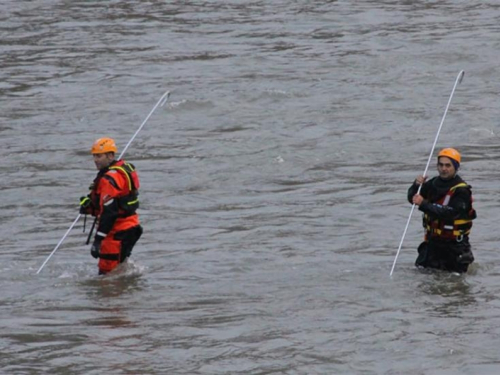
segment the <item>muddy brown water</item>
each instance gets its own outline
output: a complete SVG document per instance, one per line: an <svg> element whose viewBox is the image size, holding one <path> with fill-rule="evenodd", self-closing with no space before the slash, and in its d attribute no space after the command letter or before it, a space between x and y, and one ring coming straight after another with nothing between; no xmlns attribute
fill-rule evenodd
<svg viewBox="0 0 500 375"><path fill-rule="evenodd" d="M500 275L498 271L499 159L498 3L491 1L289 1L108 1L4 0L0 5L0 167L1 215L0 372L4 374L491 374L499 373ZM405 192L415 176L422 173L456 76L462 68L466 74L453 99L437 147L456 146L463 154L461 176L472 185L478 215L471 238L477 261L466 276L418 271L412 266L422 234L420 214L414 214L392 279L388 276L410 209ZM78 200L96 173L88 149L95 138L112 135L123 148L165 90L172 91L169 103L155 112L125 155L138 168L142 182L140 215L145 231L129 263L112 275L99 277L80 222L38 276L36 272L77 215Z"/></svg>

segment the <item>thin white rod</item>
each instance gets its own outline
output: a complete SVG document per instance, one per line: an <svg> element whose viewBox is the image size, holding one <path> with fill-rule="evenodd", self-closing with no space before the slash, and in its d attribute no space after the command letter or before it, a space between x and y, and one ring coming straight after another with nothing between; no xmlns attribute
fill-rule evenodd
<svg viewBox="0 0 500 375"><path fill-rule="evenodd" d="M54 249L41 266L36 273L37 274L39 274L45 265L60 246L68 235L72 229L76 224L80 218L81 216L81 214L79 214L68 229L64 235L58 243Z"/></svg>
<svg viewBox="0 0 500 375"><path fill-rule="evenodd" d="M423 176L426 176L439 136L447 114L448 110L456 88L462 81L465 73L462 69L459 73L457 77L451 93L444 113L439 127L432 146L426 166L424 171ZM413 204L399 245L390 273L391 278L392 277L399 254L410 222L415 206L415 204ZM419 185L417 192L419 195L422 185Z"/></svg>
<svg viewBox="0 0 500 375"><path fill-rule="evenodd" d="M158 106L163 106L167 101L169 97L170 93L169 91L166 91L158 101L145 119L140 126L126 145L120 155L118 159L122 159L123 156L127 150L130 145L133 141L154 112Z"/></svg>
<svg viewBox="0 0 500 375"><path fill-rule="evenodd" d="M146 123L157 108L159 106L163 106L167 101L171 92L167 91L161 97L137 130L127 144L121 153L118 159L121 159L132 142ZM68 235L72 229L76 224L82 215L78 213L78 215L54 249L41 266L35 274L39 274L45 265L60 246Z"/></svg>

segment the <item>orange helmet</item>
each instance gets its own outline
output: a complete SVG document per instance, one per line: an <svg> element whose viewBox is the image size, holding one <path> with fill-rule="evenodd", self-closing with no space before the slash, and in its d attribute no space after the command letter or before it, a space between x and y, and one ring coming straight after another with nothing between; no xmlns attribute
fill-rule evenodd
<svg viewBox="0 0 500 375"><path fill-rule="evenodd" d="M438 158L441 157L447 157L455 161L459 164L461 163L461 156L460 154L456 149L452 148L443 148L438 154Z"/></svg>
<svg viewBox="0 0 500 375"><path fill-rule="evenodd" d="M117 152L117 148L113 139L104 137L105 138L100 138L95 141L91 149L91 154L99 154L111 152L115 153Z"/></svg>

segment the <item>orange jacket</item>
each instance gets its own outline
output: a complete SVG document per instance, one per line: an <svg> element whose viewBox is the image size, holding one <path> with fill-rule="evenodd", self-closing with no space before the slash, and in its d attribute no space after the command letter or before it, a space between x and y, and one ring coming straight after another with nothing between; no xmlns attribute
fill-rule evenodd
<svg viewBox="0 0 500 375"><path fill-rule="evenodd" d="M139 225L139 220L136 210L139 206L138 197L139 180L134 166L121 160L112 163L108 168L99 172L95 180L91 194L91 199L95 210L93 215L98 217L98 224L96 236L105 237L109 234L128 229Z"/></svg>

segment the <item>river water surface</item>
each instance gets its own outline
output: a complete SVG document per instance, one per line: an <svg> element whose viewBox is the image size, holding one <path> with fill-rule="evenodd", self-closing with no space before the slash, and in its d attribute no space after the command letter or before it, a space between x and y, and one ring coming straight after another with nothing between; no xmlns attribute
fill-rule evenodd
<svg viewBox="0 0 500 375"><path fill-rule="evenodd" d="M498 374L500 370L500 277L498 257L500 206L499 86L500 6L497 1L398 0L138 1L3 0L0 5L0 201L1 215L0 374ZM393 277L388 276L411 208L406 201L406 190L414 178L423 171L455 80L462 68L466 77L456 91L436 148L457 147L463 154L461 176L472 185L478 216L471 237L476 259L467 276L415 270L413 264L422 234L420 214L414 212ZM78 202L96 173L88 150L96 138L111 135L122 149L166 89L172 92L168 104L156 110L125 155L138 168L142 182L140 215L145 231L129 262L112 275L97 276L96 261L90 257L82 218L40 274L35 274L77 215ZM433 157L429 174L435 174Z"/></svg>

